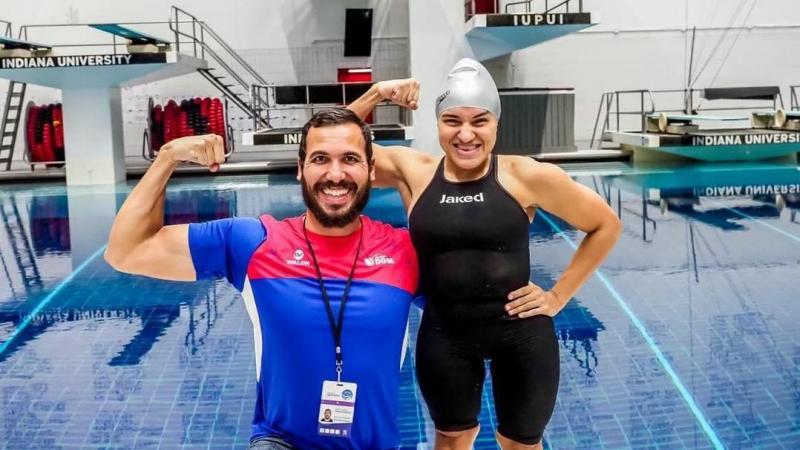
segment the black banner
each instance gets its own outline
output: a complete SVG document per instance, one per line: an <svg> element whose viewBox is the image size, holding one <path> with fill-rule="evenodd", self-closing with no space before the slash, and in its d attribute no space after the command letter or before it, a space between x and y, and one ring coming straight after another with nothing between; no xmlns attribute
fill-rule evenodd
<svg viewBox="0 0 800 450"><path fill-rule="evenodd" d="M724 146L747 145L782 144L800 144L800 133L760 133L756 134L715 135L707 136L692 136L691 145L699 147L704 146Z"/></svg>
<svg viewBox="0 0 800 450"><path fill-rule="evenodd" d="M0 69L56 68L119 66L138 64L167 63L167 55L164 53L143 53L142 54L90 55L56 56L32 57L4 57L0 58Z"/></svg>
<svg viewBox="0 0 800 450"><path fill-rule="evenodd" d="M253 146L264 145L299 145L301 137L301 129L297 129L289 129L278 131L274 131L263 133L258 133L253 136ZM407 139L403 128L395 129L379 129L373 130L373 141L398 141Z"/></svg>
<svg viewBox="0 0 800 450"><path fill-rule="evenodd" d="M494 14L486 16L486 27L525 26L565 25L582 24L591 24L591 18L590 13L556 13L552 14Z"/></svg>

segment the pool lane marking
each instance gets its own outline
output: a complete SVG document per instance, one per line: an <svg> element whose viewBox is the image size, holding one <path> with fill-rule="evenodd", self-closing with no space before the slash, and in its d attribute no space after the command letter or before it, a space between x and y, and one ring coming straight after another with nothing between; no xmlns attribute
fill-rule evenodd
<svg viewBox="0 0 800 450"><path fill-rule="evenodd" d="M709 422L705 417L698 405L681 380L644 325L632 311L627 303L602 272L599 269L595 271L595 275L604 285L623 310L640 333L673 383L716 450L724 450L725 447ZM571 240L557 224L544 213L540 211L538 212L548 223L573 249L577 249L577 245Z"/></svg>
<svg viewBox="0 0 800 450"><path fill-rule="evenodd" d="M107 244L105 244L80 265L68 276L56 286L54 290L49 293L25 318L9 337L6 341L0 344L0 355L4 352L18 335L28 326L36 315L40 313L43 308L56 296L83 270L99 255L106 249Z"/></svg>
<svg viewBox="0 0 800 450"><path fill-rule="evenodd" d="M711 202L728 210L740 216L741 217L749 219L775 231L795 241L800 242L800 237L774 226L760 219L750 215L737 210L736 208L732 208L716 201L711 200Z"/></svg>

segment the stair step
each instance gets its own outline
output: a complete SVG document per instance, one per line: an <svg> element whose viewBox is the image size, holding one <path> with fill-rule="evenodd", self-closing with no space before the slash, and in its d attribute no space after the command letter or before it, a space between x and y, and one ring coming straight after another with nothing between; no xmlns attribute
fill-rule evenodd
<svg viewBox="0 0 800 450"><path fill-rule="evenodd" d="M10 95L10 97L20 97L24 94L21 92L12 92L8 95Z"/></svg>

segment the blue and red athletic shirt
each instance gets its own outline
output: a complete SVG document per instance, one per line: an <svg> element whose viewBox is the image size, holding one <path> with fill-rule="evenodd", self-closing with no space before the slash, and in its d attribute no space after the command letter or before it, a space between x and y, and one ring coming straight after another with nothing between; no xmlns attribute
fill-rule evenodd
<svg viewBox="0 0 800 450"><path fill-rule="evenodd" d="M225 278L241 292L253 326L256 359L257 397L251 437L278 436L300 449L389 449L399 447L400 441L396 422L399 374L406 336L409 308L416 290L419 276L417 258L407 232L362 216L363 240L346 308L342 333L343 372L342 381L358 383L354 421L350 438L320 436L317 429L323 380L336 380L334 342L313 262L303 232L303 217L278 220L266 215L259 218L233 218L189 225L189 245L197 278ZM347 236L333 237L307 232L317 258L334 312L337 318L344 286L353 264L361 230Z"/></svg>

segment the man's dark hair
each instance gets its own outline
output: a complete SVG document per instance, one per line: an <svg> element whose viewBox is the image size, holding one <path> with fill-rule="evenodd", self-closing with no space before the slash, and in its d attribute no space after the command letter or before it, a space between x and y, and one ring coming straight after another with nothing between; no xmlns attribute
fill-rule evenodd
<svg viewBox="0 0 800 450"><path fill-rule="evenodd" d="M322 127L353 123L360 127L365 143L365 151L368 165L371 165L373 156L372 143L372 134L368 125L363 121L352 111L344 108L330 108L318 112L313 115L303 128L299 148L299 158L301 162L305 161L307 151L306 146L307 135L311 127Z"/></svg>

